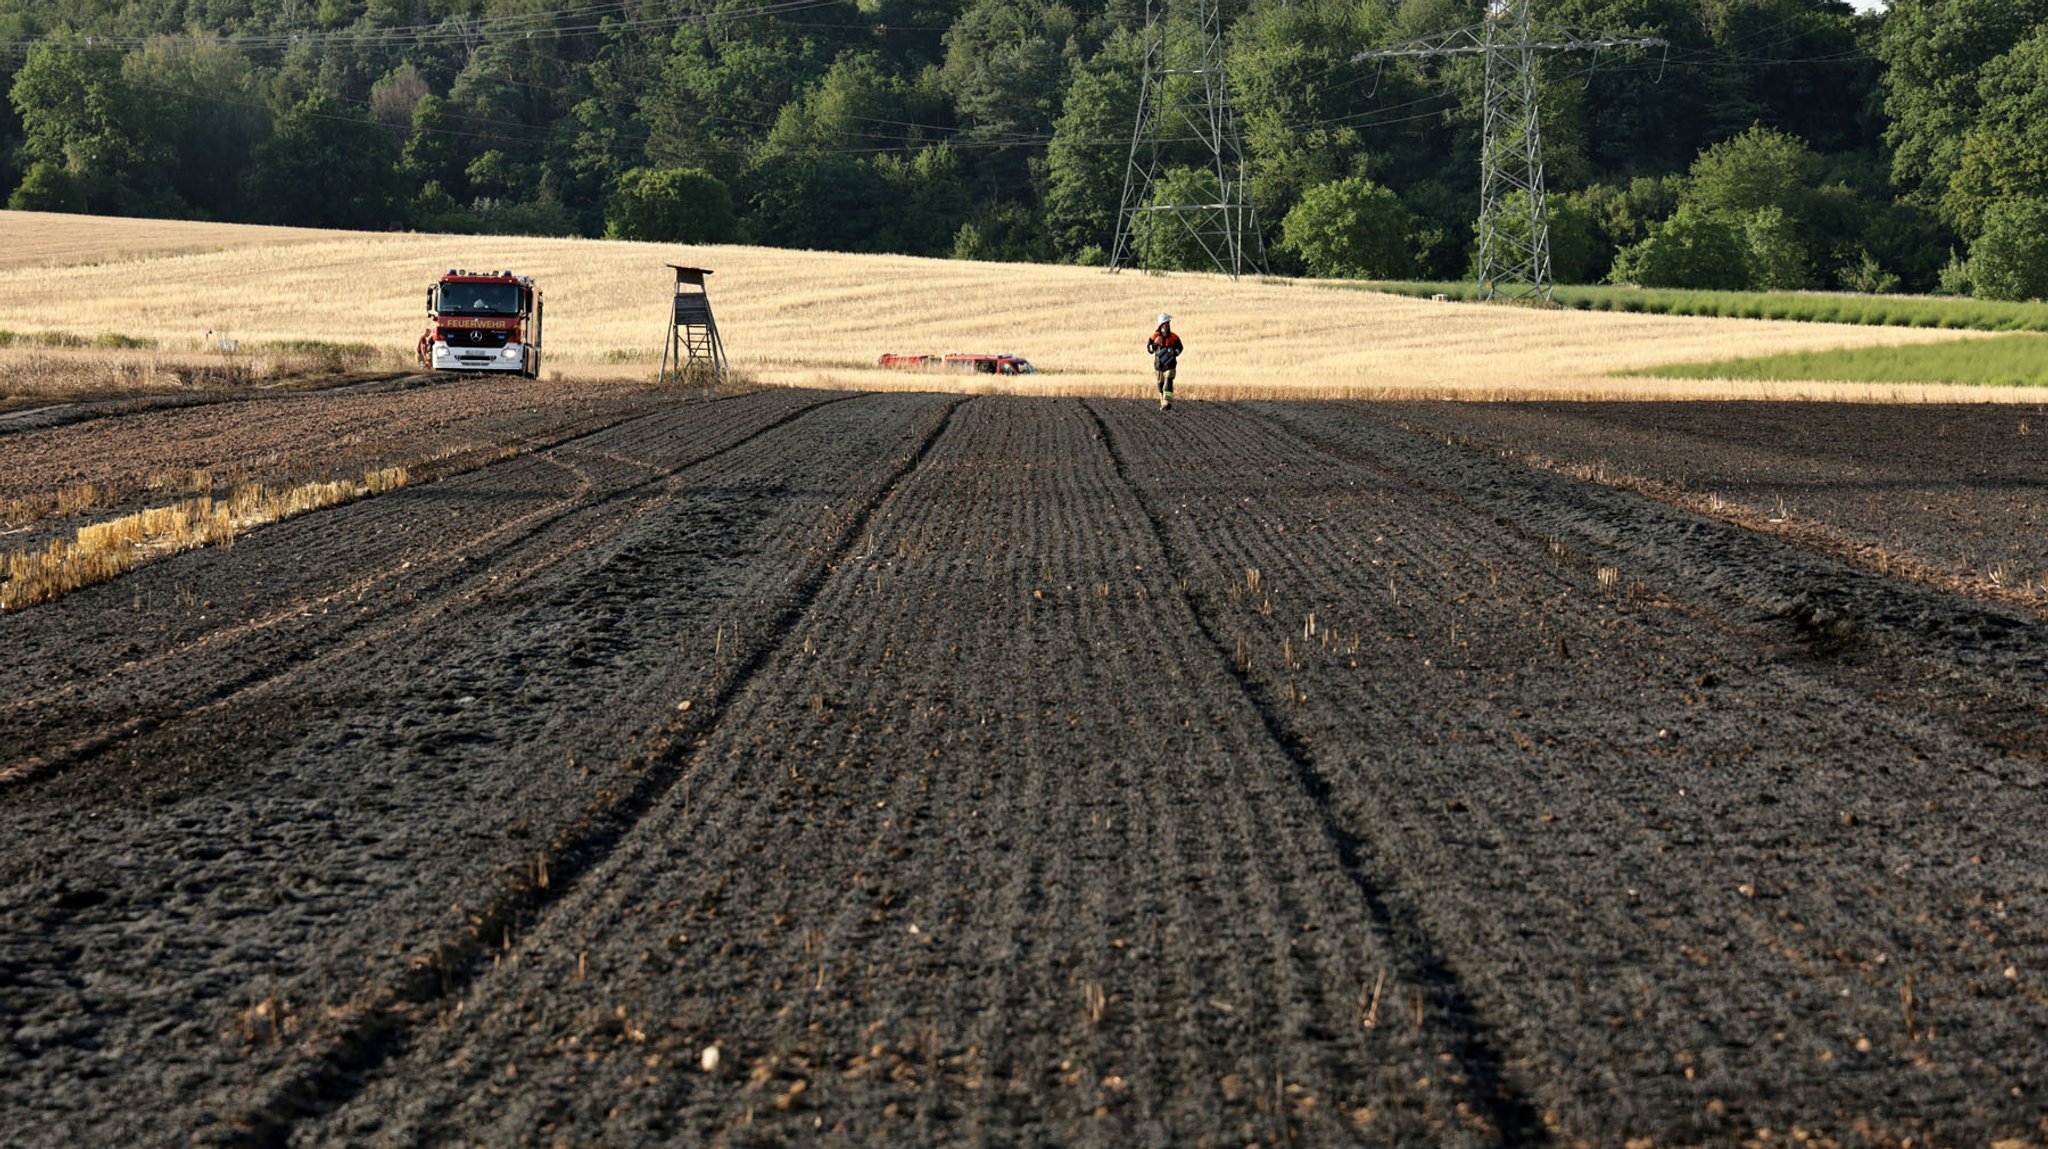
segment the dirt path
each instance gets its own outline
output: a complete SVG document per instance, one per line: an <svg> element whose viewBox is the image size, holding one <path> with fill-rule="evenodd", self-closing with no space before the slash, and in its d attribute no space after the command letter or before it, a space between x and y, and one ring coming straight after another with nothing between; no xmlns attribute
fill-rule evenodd
<svg viewBox="0 0 2048 1149"><path fill-rule="evenodd" d="M1412 412L1362 406L1186 404L769 392L684 407L624 400L602 424L484 469L308 516L0 620L0 944L0 1103L39 1146L90 1142L345 1145L580 1143L1124 1145L1724 1143L1947 1144L2042 1136L2048 859L2040 794L2048 752L2048 628L2031 616L1847 565L1814 550L1418 431Z"/></svg>

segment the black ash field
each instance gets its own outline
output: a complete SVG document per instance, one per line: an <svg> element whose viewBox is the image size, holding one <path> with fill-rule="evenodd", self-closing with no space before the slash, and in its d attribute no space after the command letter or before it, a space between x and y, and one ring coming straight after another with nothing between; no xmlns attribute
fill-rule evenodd
<svg viewBox="0 0 2048 1149"><path fill-rule="evenodd" d="M0 1108L9 1144L410 1145L1983 1145L2048 1139L2048 627L2026 598L2042 575L2048 419L2007 408L1191 403L765 391L702 402L618 389L574 408L464 382L428 389L441 414L358 454L495 437L517 454L290 521L0 619ZM79 473L133 489L208 427L268 425L240 472L300 468L294 431L376 397L316 396L130 414L0 433L0 479L17 493ZM1572 473L1569 462L1797 511L1807 533L1788 538Z"/></svg>

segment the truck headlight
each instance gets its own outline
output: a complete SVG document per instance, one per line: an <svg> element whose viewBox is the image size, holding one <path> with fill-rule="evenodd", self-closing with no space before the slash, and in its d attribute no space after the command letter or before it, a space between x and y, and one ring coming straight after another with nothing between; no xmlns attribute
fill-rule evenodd
<svg viewBox="0 0 2048 1149"><path fill-rule="evenodd" d="M516 359L520 357L521 349L518 345L508 345L503 349L501 353L504 358L511 359Z"/></svg>

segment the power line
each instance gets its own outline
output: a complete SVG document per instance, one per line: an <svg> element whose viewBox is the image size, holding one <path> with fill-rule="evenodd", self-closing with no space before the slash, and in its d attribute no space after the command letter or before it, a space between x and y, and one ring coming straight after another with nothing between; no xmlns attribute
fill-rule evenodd
<svg viewBox="0 0 2048 1149"><path fill-rule="evenodd" d="M706 26L842 5L848 0L778 0L749 7L698 11L651 17L626 17L626 4L621 2L518 16L497 17L472 23L458 19L436 23L291 32L234 34L203 37L209 43L254 50L278 49L302 46L400 47L532 39L572 40L632 30L674 28L691 24ZM39 47L63 50L132 49L168 40L200 39L182 34L110 36L75 34L24 40L0 40L0 50L24 51ZM622 16L583 23L524 26L535 21L588 18L592 13L617 9Z"/></svg>
<svg viewBox="0 0 2048 1149"><path fill-rule="evenodd" d="M1531 20L1528 0L1491 0L1483 23L1400 45L1357 54L1353 61L1476 55L1484 61L1479 232L1479 284L1483 298L1549 301L1551 288L1549 225L1541 136L1541 110L1536 71L1538 52L1596 51L1602 48L1669 47L1664 39L1585 32Z"/></svg>
<svg viewBox="0 0 2048 1149"><path fill-rule="evenodd" d="M1109 266L1111 272L1143 263L1163 233L1193 242L1216 270L1235 280L1246 271L1264 271L1265 247L1249 187L1248 163L1229 94L1221 14L1217 0L1193 0L1192 19L1175 22L1172 8L1185 0L1147 0L1140 90ZM1186 189L1168 178L1166 136L1177 129L1195 138L1205 175L1214 178L1215 188Z"/></svg>

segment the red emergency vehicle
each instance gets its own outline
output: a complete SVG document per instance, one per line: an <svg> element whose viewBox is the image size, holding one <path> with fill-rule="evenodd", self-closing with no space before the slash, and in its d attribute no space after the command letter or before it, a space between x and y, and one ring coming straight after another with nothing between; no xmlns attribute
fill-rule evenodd
<svg viewBox="0 0 2048 1149"><path fill-rule="evenodd" d="M943 356L908 354L883 354L879 361L880 366L903 369L941 369L991 374L1011 375L1036 373L1036 369L1028 360L1008 354L954 353Z"/></svg>
<svg viewBox="0 0 2048 1149"><path fill-rule="evenodd" d="M543 313L542 294L531 278L500 270L484 272L450 269L427 292L428 327L418 344L419 365L433 370L464 372L515 372L538 379L541 358Z"/></svg>

